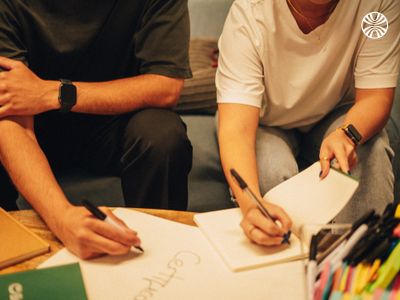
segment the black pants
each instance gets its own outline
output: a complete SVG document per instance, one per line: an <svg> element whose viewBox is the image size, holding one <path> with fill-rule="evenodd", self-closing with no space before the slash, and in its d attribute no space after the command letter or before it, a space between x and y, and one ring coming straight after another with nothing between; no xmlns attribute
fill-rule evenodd
<svg viewBox="0 0 400 300"><path fill-rule="evenodd" d="M186 134L186 127L178 115L170 110L158 109L145 109L132 113L119 116L102 116L72 113L66 114L51 112L40 115L35 118L35 132L41 146L56 174L66 169L78 166L101 175L117 175L121 177L123 194L127 206L135 207L164 208L180 210L186 210L188 197L187 178L192 164L192 146ZM0 164L0 205L8 209L15 209L16 192Z"/></svg>

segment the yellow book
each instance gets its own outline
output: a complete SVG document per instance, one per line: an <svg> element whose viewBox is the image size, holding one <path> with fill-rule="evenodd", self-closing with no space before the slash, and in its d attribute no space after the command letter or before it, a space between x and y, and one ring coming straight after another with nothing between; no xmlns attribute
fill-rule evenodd
<svg viewBox="0 0 400 300"><path fill-rule="evenodd" d="M50 246L29 229L19 222L4 210L0 207L0 269L44 253L48 252Z"/></svg>

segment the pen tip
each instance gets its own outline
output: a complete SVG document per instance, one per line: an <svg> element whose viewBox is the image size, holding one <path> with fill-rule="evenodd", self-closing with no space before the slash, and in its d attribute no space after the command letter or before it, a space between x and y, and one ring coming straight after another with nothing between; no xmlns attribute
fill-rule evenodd
<svg viewBox="0 0 400 300"><path fill-rule="evenodd" d="M290 246L290 241L291 231L289 230L288 232L283 235L283 238L281 244L289 244Z"/></svg>
<svg viewBox="0 0 400 300"><path fill-rule="evenodd" d="M140 246L134 246L136 249L143 253L144 253L144 249Z"/></svg>

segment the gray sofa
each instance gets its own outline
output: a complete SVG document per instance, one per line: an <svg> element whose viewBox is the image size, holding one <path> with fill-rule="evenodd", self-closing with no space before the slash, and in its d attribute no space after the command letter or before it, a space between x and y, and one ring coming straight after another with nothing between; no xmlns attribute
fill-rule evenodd
<svg viewBox="0 0 400 300"><path fill-rule="evenodd" d="M188 211L206 211L232 207L228 190L220 164L216 137L214 115L200 114L192 114L188 115L182 114L182 118L187 125L188 134L193 146L193 167L189 177L189 202ZM98 204L110 206L124 206L119 177L99 177L81 170L72 170L63 174L56 174L69 199L75 203L79 203L83 199L89 199ZM189 0L189 9L190 13L192 38L205 37L217 39L222 29L224 21L233 0ZM400 162L397 158L400 154L400 96L398 88L394 110L387 126L391 141L397 155L394 164L396 179L396 200L400 195ZM20 198L18 204L20 208L27 208L27 204Z"/></svg>

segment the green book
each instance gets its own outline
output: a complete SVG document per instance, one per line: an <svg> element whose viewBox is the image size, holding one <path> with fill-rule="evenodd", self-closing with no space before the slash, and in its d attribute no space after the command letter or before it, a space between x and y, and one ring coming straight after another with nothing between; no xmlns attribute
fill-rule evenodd
<svg viewBox="0 0 400 300"><path fill-rule="evenodd" d="M83 300L87 298L79 263L72 264L48 268L27 271L4 275L0 275L0 299L25 300L43 300L50 299L55 300L60 299L66 299Z"/></svg>

